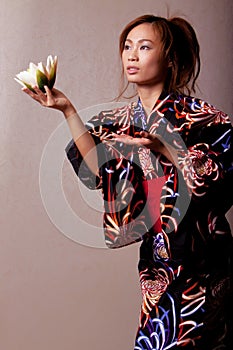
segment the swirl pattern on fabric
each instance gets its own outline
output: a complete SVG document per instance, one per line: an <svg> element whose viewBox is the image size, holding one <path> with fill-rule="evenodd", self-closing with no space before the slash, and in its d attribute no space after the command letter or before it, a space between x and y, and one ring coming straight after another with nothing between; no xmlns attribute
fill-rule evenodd
<svg viewBox="0 0 233 350"><path fill-rule="evenodd" d="M102 188L105 210L103 221L106 243L111 248L118 248L141 240L139 270L142 293L142 304L140 322L135 343L135 350L193 349L198 350L228 349L232 330L232 320L227 306L232 290L232 266L233 250L231 230L225 216L231 206L233 197L232 188L233 159L232 154L232 125L228 116L206 102L199 99L182 95L168 95L163 92L150 114L146 116L140 100L115 110L103 111L88 122L87 126L96 143L99 162L99 175L96 179L90 172L73 142L67 148L68 157L80 179L87 186L93 189ZM175 148L178 154L179 169L161 154L146 149L114 142L111 132L139 137L140 130L146 130L163 138L168 146Z"/></svg>

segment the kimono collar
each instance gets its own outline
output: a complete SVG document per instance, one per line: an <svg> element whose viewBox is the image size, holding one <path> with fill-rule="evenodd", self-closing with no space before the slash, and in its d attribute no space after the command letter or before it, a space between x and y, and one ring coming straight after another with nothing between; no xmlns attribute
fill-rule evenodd
<svg viewBox="0 0 233 350"><path fill-rule="evenodd" d="M170 94L163 90L159 97L155 103L149 115L147 116L150 116L153 112L157 111L165 104L170 103L168 102L173 103L177 96L176 94ZM136 103L134 103L134 108L139 109L146 117L146 113L141 100L139 96L138 99Z"/></svg>
<svg viewBox="0 0 233 350"><path fill-rule="evenodd" d="M139 96L137 101L133 103L133 106L134 123L140 127L144 130L145 130L150 123L151 119L153 119L155 115L158 111L162 111L166 113L171 114L167 111L171 111L171 107L174 103L176 96L175 94L168 94L165 90L164 92L163 90L158 99L155 103L153 108L149 115L147 115L141 101L140 97Z"/></svg>

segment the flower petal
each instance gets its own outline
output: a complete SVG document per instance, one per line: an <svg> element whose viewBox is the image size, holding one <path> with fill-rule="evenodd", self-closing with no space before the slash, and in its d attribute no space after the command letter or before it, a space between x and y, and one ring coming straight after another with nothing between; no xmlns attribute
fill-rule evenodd
<svg viewBox="0 0 233 350"><path fill-rule="evenodd" d="M51 67L49 73L49 87L51 90L53 86L54 86L56 78L57 64L57 56L55 56L52 62Z"/></svg>
<svg viewBox="0 0 233 350"><path fill-rule="evenodd" d="M47 76L48 79L48 73L46 68L42 62L41 62L39 63L38 64L37 69L38 69Z"/></svg>
<svg viewBox="0 0 233 350"><path fill-rule="evenodd" d="M32 87L37 85L44 93L45 91L44 86L47 85L51 90L55 82L57 66L57 57L56 55L53 59L52 55L47 56L47 64L46 66L41 62L36 65L34 63L30 62L29 64L29 68L25 71L23 71L16 75L15 79L20 85L25 86L31 90L34 91Z"/></svg>
<svg viewBox="0 0 233 350"><path fill-rule="evenodd" d="M51 55L50 54L47 58L47 61L46 68L48 72L50 71L53 60Z"/></svg>
<svg viewBox="0 0 233 350"><path fill-rule="evenodd" d="M33 77L34 75L35 80L36 78L36 73L37 67L34 63L30 62L29 64L29 68L27 70Z"/></svg>
<svg viewBox="0 0 233 350"><path fill-rule="evenodd" d="M14 81L15 80L21 85L24 87L26 87L32 91L35 92L35 91L30 84L25 83L18 79L19 78L14 77Z"/></svg>
<svg viewBox="0 0 233 350"><path fill-rule="evenodd" d="M28 84L32 86L35 86L36 85L36 81L34 76L28 71L23 71L21 72L15 76L24 83Z"/></svg>

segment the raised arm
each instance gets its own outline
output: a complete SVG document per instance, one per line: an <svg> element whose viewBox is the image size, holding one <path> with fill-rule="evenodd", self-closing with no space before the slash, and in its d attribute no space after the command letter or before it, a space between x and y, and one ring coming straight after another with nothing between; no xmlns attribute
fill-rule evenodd
<svg viewBox="0 0 233 350"><path fill-rule="evenodd" d="M43 93L39 88L35 86L32 91L27 88L23 88L22 90L35 100L45 107L52 108L58 110L62 112L67 122L73 139L80 153L85 161L87 165L94 175L98 175L98 165L97 154L94 140L90 134L87 130L85 126L72 103L62 92L54 88L51 90L47 87L45 87L46 93Z"/></svg>

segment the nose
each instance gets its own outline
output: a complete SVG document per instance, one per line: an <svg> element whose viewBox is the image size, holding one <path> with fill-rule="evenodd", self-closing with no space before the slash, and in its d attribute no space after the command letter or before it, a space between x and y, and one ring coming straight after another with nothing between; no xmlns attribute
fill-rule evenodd
<svg viewBox="0 0 233 350"><path fill-rule="evenodd" d="M136 49L132 50L129 52L128 60L131 61L137 61L138 59L138 57Z"/></svg>

